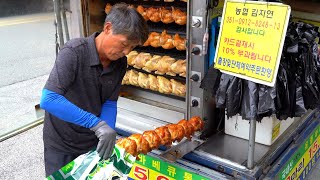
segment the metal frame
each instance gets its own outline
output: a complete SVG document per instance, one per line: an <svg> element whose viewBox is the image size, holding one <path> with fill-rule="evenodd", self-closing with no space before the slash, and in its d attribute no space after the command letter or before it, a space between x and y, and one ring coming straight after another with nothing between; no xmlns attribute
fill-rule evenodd
<svg viewBox="0 0 320 180"><path fill-rule="evenodd" d="M188 89L187 94L187 117L188 119L196 115L202 117L206 120L208 120L209 102L208 102L211 96L209 93L200 88L200 84L201 80L195 81L190 80L192 74L199 74L202 78L206 72L208 68L208 58L207 54L202 51L207 48L207 42L203 41L205 36L208 25L208 20L207 16L209 16L208 8L209 2L208 0L198 0L196 1L188 1L188 18L189 20L187 26L188 51L187 55L188 61L188 68L187 85ZM198 105L196 106L191 102L195 100L198 101Z"/></svg>

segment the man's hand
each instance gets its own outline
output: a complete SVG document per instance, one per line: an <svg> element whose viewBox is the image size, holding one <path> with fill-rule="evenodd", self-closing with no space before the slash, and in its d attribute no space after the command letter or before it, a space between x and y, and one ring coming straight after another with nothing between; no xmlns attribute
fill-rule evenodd
<svg viewBox="0 0 320 180"><path fill-rule="evenodd" d="M105 159L109 158L112 154L115 145L116 137L116 132L111 128L107 125L105 121L100 121L97 125L91 128L90 129L96 133L94 134L98 137L99 141L97 147L97 152L100 154L98 155L104 159Z"/></svg>

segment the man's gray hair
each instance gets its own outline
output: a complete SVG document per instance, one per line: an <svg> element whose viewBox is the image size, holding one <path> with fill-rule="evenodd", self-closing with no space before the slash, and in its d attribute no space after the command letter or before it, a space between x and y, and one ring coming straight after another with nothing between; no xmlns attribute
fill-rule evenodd
<svg viewBox="0 0 320 180"><path fill-rule="evenodd" d="M112 28L113 34L119 34L127 36L128 40L137 43L141 45L148 39L149 31L148 26L145 20L144 19L135 9L124 3L118 3L120 4L115 4L112 8L110 12L106 17L105 22L109 22L112 24Z"/></svg>

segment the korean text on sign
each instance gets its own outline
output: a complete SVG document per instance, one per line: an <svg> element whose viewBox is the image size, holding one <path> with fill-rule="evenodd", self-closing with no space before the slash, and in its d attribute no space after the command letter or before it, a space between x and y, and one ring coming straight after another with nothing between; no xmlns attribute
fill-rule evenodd
<svg viewBox="0 0 320 180"><path fill-rule="evenodd" d="M215 57L215 68L219 69L226 73L242 78L266 85L273 86L276 78L278 67L287 26L290 13L290 8L289 6L277 3L270 3L251 1L247 2L235 0L226 0L224 8L220 32Z"/></svg>

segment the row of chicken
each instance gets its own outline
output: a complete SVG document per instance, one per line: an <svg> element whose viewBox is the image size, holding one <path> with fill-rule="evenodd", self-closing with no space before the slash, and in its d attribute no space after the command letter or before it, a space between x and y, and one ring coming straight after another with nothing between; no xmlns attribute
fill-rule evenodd
<svg viewBox="0 0 320 180"><path fill-rule="evenodd" d="M182 83L173 79L168 79L162 76L155 76L151 74L147 74L133 70L131 69L132 70L127 70L127 71L122 81L122 85L131 85L159 92L165 94L169 94L177 96L185 97L186 93L186 88L185 84Z"/></svg>
<svg viewBox="0 0 320 180"><path fill-rule="evenodd" d="M184 77L186 77L186 60L182 60L182 59L177 60L169 56L166 56L152 55L149 53L142 52L138 53L137 51L131 51L127 56L127 61L129 66L132 66L137 69L142 69L145 71L150 72L148 73L153 72L156 74L162 75L166 74L171 76L175 76L178 75Z"/></svg>
<svg viewBox="0 0 320 180"><path fill-rule="evenodd" d="M181 50L186 50L186 39L182 37L177 33L174 35L168 34L166 30L163 30L162 33L155 32L151 32L148 37L147 41L142 45L145 46L151 46L156 48L161 47L164 49L171 49L175 48L178 50L183 51Z"/></svg>
<svg viewBox="0 0 320 180"><path fill-rule="evenodd" d="M181 25L185 25L187 21L187 13L177 8L172 7L168 9L169 8L163 7L145 7L141 5L137 5L136 9L143 17L147 22L149 20L156 23L161 21L162 22L166 24L172 23L174 22L177 24ZM109 3L107 3L105 7L105 12L107 15L111 11L112 5ZM135 8L134 4L130 6L133 8Z"/></svg>
<svg viewBox="0 0 320 180"><path fill-rule="evenodd" d="M154 130L146 131L141 134L133 134L126 138L122 138L118 140L116 144L121 147L125 149L126 152L136 157L141 153L146 154L154 149L158 149L161 145L169 147L176 141L179 142L185 137L190 140L192 135L197 131L201 131L204 127L204 122L200 117L196 116L186 120L184 119L179 121L177 124L170 124L165 126L159 127Z"/></svg>

